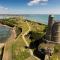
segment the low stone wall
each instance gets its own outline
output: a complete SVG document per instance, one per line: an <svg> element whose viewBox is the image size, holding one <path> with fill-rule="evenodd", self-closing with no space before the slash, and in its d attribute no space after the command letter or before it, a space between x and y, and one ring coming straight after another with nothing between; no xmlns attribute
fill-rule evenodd
<svg viewBox="0 0 60 60"><path fill-rule="evenodd" d="M9 49L15 41L16 36L15 27L11 29L12 32L10 37L6 42L4 48L4 52L2 60L12 60L12 54L11 56L12 53L10 49Z"/></svg>

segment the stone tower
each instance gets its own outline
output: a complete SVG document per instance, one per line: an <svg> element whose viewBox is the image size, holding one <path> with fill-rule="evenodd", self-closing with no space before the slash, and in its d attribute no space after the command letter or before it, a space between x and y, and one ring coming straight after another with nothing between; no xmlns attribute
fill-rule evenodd
<svg viewBox="0 0 60 60"><path fill-rule="evenodd" d="M56 22L53 24L52 31L52 37L51 35L52 40L51 38L52 41L60 43L60 22Z"/></svg>
<svg viewBox="0 0 60 60"><path fill-rule="evenodd" d="M46 40L52 41L51 40L51 30L54 23L54 19L53 21L54 17L53 15L49 15L48 22L48 29L46 35Z"/></svg>

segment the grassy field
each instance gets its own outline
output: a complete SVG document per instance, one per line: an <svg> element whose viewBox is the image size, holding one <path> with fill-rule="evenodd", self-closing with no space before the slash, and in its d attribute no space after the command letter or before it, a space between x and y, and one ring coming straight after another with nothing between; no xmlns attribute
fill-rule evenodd
<svg viewBox="0 0 60 60"><path fill-rule="evenodd" d="M29 53L29 50L24 47L27 45L25 44L24 40L22 39L22 36L20 34L24 34L28 30L28 27L26 23L24 20L19 18L19 20L15 19L15 18L12 18L11 19L9 18L9 19L4 19L3 21L1 19L0 24L1 22L5 25L6 24L6 25L9 25L11 27L11 26L13 27L16 26L16 27L19 27L22 28L22 33L19 34L19 36L15 39L14 40L16 40L14 43L13 38L10 43L8 42L6 43L6 46L5 46L5 51L10 52L11 55L13 56L7 58L10 58L10 60L12 59L12 60L25 60L26 58L30 57L30 53ZM13 22L12 21L13 21ZM12 23L11 23L12 22ZM6 54L6 53L5 54Z"/></svg>
<svg viewBox="0 0 60 60"><path fill-rule="evenodd" d="M41 23L40 24L36 22L32 21L28 22L31 27L31 30L37 32L43 32L43 31L45 28L47 26Z"/></svg>
<svg viewBox="0 0 60 60"><path fill-rule="evenodd" d="M21 36L19 36L16 41L12 46L12 56L13 60L23 60L29 57L30 55L29 50L25 48L26 45L23 40Z"/></svg>
<svg viewBox="0 0 60 60"><path fill-rule="evenodd" d="M28 58L29 56L30 58L30 55L29 50L25 48L26 44L25 44L24 40L23 40L21 35L20 35L16 38L16 42L12 45L12 56L13 60L24 60ZM19 19L18 24L17 26L21 28L22 28L22 33L20 34L24 34L28 29L28 27L25 21L24 20L20 20Z"/></svg>
<svg viewBox="0 0 60 60"><path fill-rule="evenodd" d="M36 40L41 39L45 34L46 33L46 25L42 24L42 23L34 22L34 21L28 21L28 20L25 20L22 17L14 18L13 19L11 18L11 19L7 20L8 22L6 22L6 19L5 22L4 22L5 24L8 23L8 25L10 25L11 26L11 24L12 24L12 26L15 26L18 27L22 29L22 32L17 36L17 38L15 39L16 41L15 42L12 42L12 45L10 47L7 48L9 49L12 55L12 60L37 60L34 57L30 55L29 49L28 48L26 48L26 45L23 39L22 36L24 33L26 33L28 30L29 28L27 24L27 22L29 24L31 31L29 31L29 33L27 34L27 36L25 36L26 40L28 43L30 45L32 42L35 42ZM55 48L55 53L52 55L50 60L56 60L57 57L57 55L60 60L60 45L55 45L54 49ZM32 49L33 52L35 48ZM45 45L42 46L42 47L45 47ZM30 37L33 39L30 39ZM35 47L35 44L33 43ZM14 20L14 19L16 19ZM57 52L59 52L57 53ZM13 22L12 21L13 21ZM12 22L12 23L11 22ZM52 46L52 45L51 45ZM8 51L8 50L7 51ZM59 53L59 54L58 54Z"/></svg>
<svg viewBox="0 0 60 60"><path fill-rule="evenodd" d="M56 54L53 54L50 58L50 60L60 60L60 55Z"/></svg>
<svg viewBox="0 0 60 60"><path fill-rule="evenodd" d="M37 60L34 57L30 55L29 50L25 48L26 44L24 42L21 35L17 37L16 42L12 45L12 58L13 58L13 60L25 60L25 59L30 59L30 60L33 60L34 59L34 60ZM21 34L24 34L30 28L27 26L26 21L22 20L18 22L18 25L17 26L22 28L22 33ZM29 39L28 40L26 39L28 41ZM31 26L33 28L33 27ZM28 23L29 23L29 22ZM30 24L29 24L30 25ZM35 28L35 27L34 27ZM39 27L40 28L40 27ZM32 30L33 30L33 29ZM41 30L41 29L40 29ZM32 59L31 58L32 58Z"/></svg>
<svg viewBox="0 0 60 60"><path fill-rule="evenodd" d="M53 53L51 57L50 55L50 60L60 60L60 44L51 44L41 43L39 46L39 48L46 49L44 48L49 47L53 49L54 47L54 53Z"/></svg>
<svg viewBox="0 0 60 60"><path fill-rule="evenodd" d="M34 41L35 40L41 38L43 38L41 37L45 35L44 29L45 30L46 25L42 24L38 24L38 23L32 21L28 21L29 24L31 28L31 30L28 34L29 36L30 34ZM30 41L31 43L31 39L28 38L28 37L26 37L28 42Z"/></svg>
<svg viewBox="0 0 60 60"><path fill-rule="evenodd" d="M31 56L28 49L25 48L26 44L25 44L24 40L23 40L21 35L20 35L16 38L16 42L12 45L12 56L13 60L24 60L29 58L30 59L31 59ZM20 34L24 34L29 28L27 25L26 21L22 20L20 20L19 19L18 24L17 26L22 28L22 33ZM36 60L35 59L33 56L32 59Z"/></svg>

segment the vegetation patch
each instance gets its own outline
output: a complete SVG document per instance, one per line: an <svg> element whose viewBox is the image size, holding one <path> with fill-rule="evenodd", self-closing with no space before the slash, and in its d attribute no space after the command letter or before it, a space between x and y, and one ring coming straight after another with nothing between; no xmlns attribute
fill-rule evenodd
<svg viewBox="0 0 60 60"><path fill-rule="evenodd" d="M30 56L29 50L24 47L26 46L21 36L19 37L18 37L16 41L12 46L12 56L13 60L24 60Z"/></svg>

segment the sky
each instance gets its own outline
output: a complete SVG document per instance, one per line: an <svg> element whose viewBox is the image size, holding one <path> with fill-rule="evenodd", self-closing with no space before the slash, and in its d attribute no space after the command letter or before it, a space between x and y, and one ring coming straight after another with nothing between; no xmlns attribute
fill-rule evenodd
<svg viewBox="0 0 60 60"><path fill-rule="evenodd" d="M0 14L60 14L60 0L0 0Z"/></svg>

